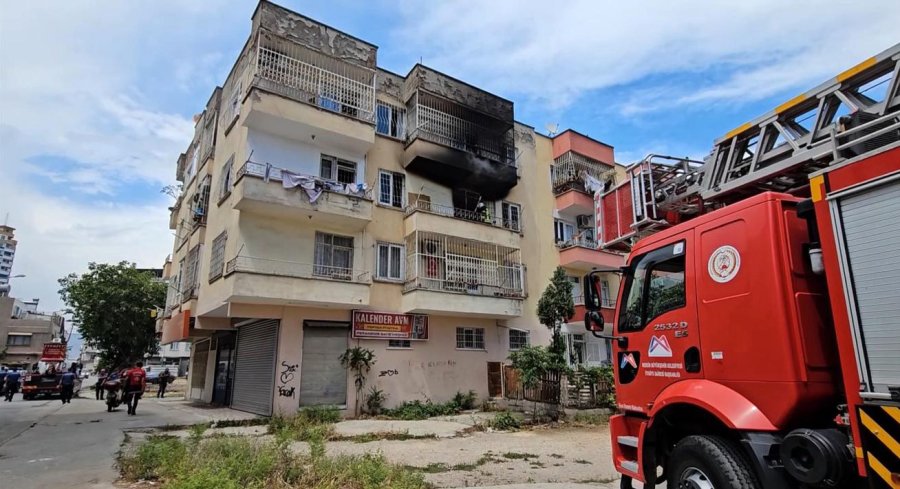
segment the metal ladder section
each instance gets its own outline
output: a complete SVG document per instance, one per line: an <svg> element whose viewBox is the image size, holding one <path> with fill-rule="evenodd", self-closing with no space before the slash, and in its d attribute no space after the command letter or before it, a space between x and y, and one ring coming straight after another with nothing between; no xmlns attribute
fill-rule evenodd
<svg viewBox="0 0 900 489"><path fill-rule="evenodd" d="M900 43L888 49L726 134L715 141L713 148L703 163L687 159L653 154L626 169L630 179L633 209L632 240L672 223L664 213L675 213L682 216L696 215L765 191L794 192L808 186L808 175L835 162L864 154L900 140Z"/></svg>

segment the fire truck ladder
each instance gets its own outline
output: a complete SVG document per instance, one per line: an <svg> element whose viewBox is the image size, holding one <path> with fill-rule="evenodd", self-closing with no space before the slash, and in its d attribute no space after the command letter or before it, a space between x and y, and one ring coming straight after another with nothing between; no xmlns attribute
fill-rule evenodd
<svg viewBox="0 0 900 489"><path fill-rule="evenodd" d="M720 207L764 191L803 193L808 189L808 175L833 163L900 141L900 45L899 43L728 133L714 142L714 147L703 163L687 159L658 155L651 155L628 168L633 213L632 234L602 243L604 247L621 244L626 238L635 239L682 218ZM672 214L679 216L673 221Z"/></svg>

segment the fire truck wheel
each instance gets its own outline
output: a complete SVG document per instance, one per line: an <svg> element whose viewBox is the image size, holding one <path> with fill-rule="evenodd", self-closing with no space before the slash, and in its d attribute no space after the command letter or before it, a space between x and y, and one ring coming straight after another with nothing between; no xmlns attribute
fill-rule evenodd
<svg viewBox="0 0 900 489"><path fill-rule="evenodd" d="M696 435L686 437L677 443L669 459L667 470L668 478L667 487L673 489L761 489L749 464L736 445L720 437Z"/></svg>

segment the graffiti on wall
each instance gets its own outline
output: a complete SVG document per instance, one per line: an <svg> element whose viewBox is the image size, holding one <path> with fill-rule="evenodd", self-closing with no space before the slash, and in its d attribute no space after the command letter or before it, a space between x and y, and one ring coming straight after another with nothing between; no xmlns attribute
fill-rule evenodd
<svg viewBox="0 0 900 489"><path fill-rule="evenodd" d="M388 376L388 377L392 376L399 375L399 371L396 369L389 369L387 370L382 370L379 375L379 377L383 377Z"/></svg>
<svg viewBox="0 0 900 489"><path fill-rule="evenodd" d="M282 369L279 380L281 384L278 388L279 396L284 397L294 397L295 391L295 387L288 388L287 384L293 381L296 371L299 365L297 364L289 364L283 360L281 363Z"/></svg>

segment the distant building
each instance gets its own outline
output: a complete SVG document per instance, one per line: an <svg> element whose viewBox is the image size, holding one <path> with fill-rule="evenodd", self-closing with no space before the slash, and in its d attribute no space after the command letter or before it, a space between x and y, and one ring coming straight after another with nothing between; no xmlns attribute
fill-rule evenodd
<svg viewBox="0 0 900 489"><path fill-rule="evenodd" d="M5 225L0 225L0 285L4 285L8 284L12 273L12 268L17 245L14 234L15 228Z"/></svg>
<svg viewBox="0 0 900 489"><path fill-rule="evenodd" d="M22 368L29 368L38 362L43 350L43 345L53 339L62 337L64 330L64 318L56 314L44 314L36 311L37 299L30 302L19 301L11 297L0 297L0 352L4 352L0 357L0 364Z"/></svg>

